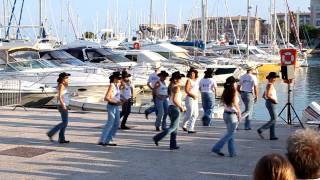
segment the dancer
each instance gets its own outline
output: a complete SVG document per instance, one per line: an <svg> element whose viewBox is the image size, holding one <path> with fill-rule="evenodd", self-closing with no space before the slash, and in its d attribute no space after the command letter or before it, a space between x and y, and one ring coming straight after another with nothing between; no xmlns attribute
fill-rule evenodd
<svg viewBox="0 0 320 180"><path fill-rule="evenodd" d="M214 72L212 68L207 68L207 70L203 73L205 74L203 79L201 79L200 84L200 89L202 101L202 105L204 113L203 114L202 121L204 126L210 126L211 122L212 113L213 113L215 97L216 93L217 84L213 77Z"/></svg>
<svg viewBox="0 0 320 180"><path fill-rule="evenodd" d="M160 131L160 124L162 128L162 130L165 130L166 128L166 120L168 112L168 88L165 82L166 78L170 75L166 72L164 71L161 71L158 75L158 76L160 79L155 84L153 90L154 91L153 93L155 98L155 102L157 113L157 115L155 123L156 131Z"/></svg>
<svg viewBox="0 0 320 180"><path fill-rule="evenodd" d="M131 81L130 80L131 74L130 74L126 71L122 71L122 74L121 97L123 103L122 106L122 110L120 114L120 118L122 118L121 124L120 127L121 129L126 130L130 129L130 127L126 126L126 124L128 117L131 112L131 108L133 101L133 90L134 88Z"/></svg>
<svg viewBox="0 0 320 180"><path fill-rule="evenodd" d="M277 118L276 105L277 104L278 104L277 96L275 86L274 88L275 81L276 83L276 78L279 78L279 75L276 74L276 72L270 72L266 79L268 79L268 83L266 87L266 89L263 95L263 97L266 101L265 100L265 105L268 111L270 116L270 120L265 124L258 129L257 131L259 136L263 139L264 139L264 136L262 134L263 131L267 129L270 129L270 140L278 140L278 137L276 137L275 132L275 126Z"/></svg>
<svg viewBox="0 0 320 180"><path fill-rule="evenodd" d="M238 89L240 92L241 98L245 106L245 110L242 113L242 117L245 118L244 129L247 130L251 130L251 126L250 121L252 120L253 106L257 99L259 93L258 90L258 82L257 77L252 73L254 73L254 69L251 67L250 66L247 70L247 73L241 76L240 79Z"/></svg>
<svg viewBox="0 0 320 180"><path fill-rule="evenodd" d="M61 115L62 122L57 125L52 129L48 132L47 133L47 137L48 135L50 141L53 141L52 138L59 130L59 138L58 142L62 144L64 143L68 143L71 141L65 140L65 131L67 127L68 123L68 108L70 99L69 95L68 86L69 82L69 78L70 74L64 72L59 74L59 78L57 79L58 85L58 99L57 99L59 104L58 107L58 109Z"/></svg>
<svg viewBox="0 0 320 180"><path fill-rule="evenodd" d="M153 89L155 84L160 78L159 79L158 74L160 71L160 63L156 63L154 69L155 67L155 72L150 75L148 80L147 85L151 90L153 92ZM147 120L149 115L150 114L154 112L157 114L157 111L155 106L155 97L153 93L152 95L152 100L154 103L154 105L145 110L145 116Z"/></svg>
<svg viewBox="0 0 320 180"><path fill-rule="evenodd" d="M119 127L120 116L119 107L121 105L120 90L119 86L120 86L121 75L120 72L113 72L113 74L109 77L110 81L110 84L106 93L105 97L105 101L109 102L108 103L107 108L108 115L108 119L106 124L102 132L100 140L98 144L98 145L107 146L116 146L117 144L111 142L117 131Z"/></svg>
<svg viewBox="0 0 320 180"><path fill-rule="evenodd" d="M170 79L170 84L168 88L169 100L169 106L168 113L170 118L171 124L170 122L170 127L158 134L153 137L153 140L157 147L159 145L158 143L168 134L170 134L170 150L180 149L179 148L179 146L177 146L176 138L179 125L179 121L181 114L181 113L185 111L185 109L182 105L181 98L182 98L182 94L180 88L180 81L182 77L184 77L185 76L178 71L177 71L173 73L171 78Z"/></svg>
<svg viewBox="0 0 320 180"><path fill-rule="evenodd" d="M221 156L224 156L224 153L221 152L221 150L225 144L226 143L228 142L228 150L230 157L232 157L236 156L234 141L234 134L238 124L240 122L241 116L240 104L238 103L240 102L238 93L237 88L237 81L239 81L232 76L227 78L225 83L224 84L224 90L221 98L224 104L224 109L223 118L227 128L227 133L213 146L212 151L213 152Z"/></svg>
<svg viewBox="0 0 320 180"><path fill-rule="evenodd" d="M187 95L186 100L186 114L183 123L183 130L188 132L189 133L196 133L196 131L194 131L194 128L196 120L199 114L198 103L199 89L198 72L196 69L192 68L187 72L188 81L187 79L185 86L185 91Z"/></svg>

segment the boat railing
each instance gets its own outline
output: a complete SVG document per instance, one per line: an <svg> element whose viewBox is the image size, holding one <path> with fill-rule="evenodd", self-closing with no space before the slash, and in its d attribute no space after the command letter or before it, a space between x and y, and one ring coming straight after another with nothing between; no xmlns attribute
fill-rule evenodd
<svg viewBox="0 0 320 180"><path fill-rule="evenodd" d="M1 80L0 83L0 98L1 98L0 102L0 106L14 106L16 107L21 106L21 81L19 80Z"/></svg>

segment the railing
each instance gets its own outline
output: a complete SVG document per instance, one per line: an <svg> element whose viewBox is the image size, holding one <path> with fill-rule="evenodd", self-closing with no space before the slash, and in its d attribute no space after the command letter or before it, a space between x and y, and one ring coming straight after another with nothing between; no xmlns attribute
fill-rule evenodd
<svg viewBox="0 0 320 180"><path fill-rule="evenodd" d="M21 105L21 81L19 80L1 80L0 83L0 106L6 106L13 105L17 106Z"/></svg>

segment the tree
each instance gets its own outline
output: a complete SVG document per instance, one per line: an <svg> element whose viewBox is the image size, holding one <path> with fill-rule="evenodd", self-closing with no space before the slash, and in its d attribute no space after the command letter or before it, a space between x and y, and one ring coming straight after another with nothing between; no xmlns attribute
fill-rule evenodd
<svg viewBox="0 0 320 180"><path fill-rule="evenodd" d="M96 39L96 35L92 32L85 32L82 36L84 37L82 38L89 39Z"/></svg>

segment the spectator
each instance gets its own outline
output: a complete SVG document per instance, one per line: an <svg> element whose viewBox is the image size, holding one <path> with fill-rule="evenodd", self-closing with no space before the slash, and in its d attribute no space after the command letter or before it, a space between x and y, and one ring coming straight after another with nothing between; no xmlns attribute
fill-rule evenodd
<svg viewBox="0 0 320 180"><path fill-rule="evenodd" d="M295 180L295 176L293 167L292 166L289 161L282 156L278 154L270 154L262 157L258 162L255 168L254 173L254 180Z"/></svg>
<svg viewBox="0 0 320 180"><path fill-rule="evenodd" d="M287 143L287 155L289 160L294 167L297 178L302 179L320 179L320 134L314 130L308 129L304 129L302 130L298 130L289 137Z"/></svg>

